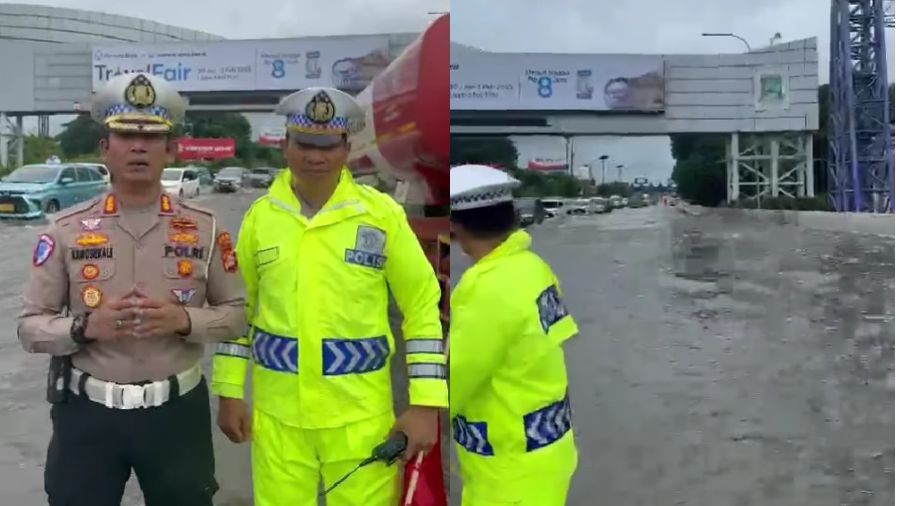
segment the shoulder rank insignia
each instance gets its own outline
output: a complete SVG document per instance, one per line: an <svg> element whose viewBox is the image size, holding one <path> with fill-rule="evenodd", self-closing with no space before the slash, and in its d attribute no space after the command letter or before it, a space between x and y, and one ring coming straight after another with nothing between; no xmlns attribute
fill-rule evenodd
<svg viewBox="0 0 900 506"><path fill-rule="evenodd" d="M220 250L222 264L225 271L231 273L236 272L238 267L237 258L232 243L230 233L226 232L221 232L217 237L216 242Z"/></svg>
<svg viewBox="0 0 900 506"><path fill-rule="evenodd" d="M80 246L87 247L98 246L109 243L109 239L107 235L100 233L94 233L90 232L82 234L76 239L76 243Z"/></svg>
<svg viewBox="0 0 900 506"><path fill-rule="evenodd" d="M103 213L108 215L117 213L117 201L114 195L109 195L104 199Z"/></svg>
<svg viewBox="0 0 900 506"><path fill-rule="evenodd" d="M171 197L167 194L164 193L161 197L160 204L160 213L172 213L173 209L171 201Z"/></svg>
<svg viewBox="0 0 900 506"><path fill-rule="evenodd" d="M308 118L315 123L322 124L328 123L335 117L335 107L329 95L323 90L315 95L306 106L305 113Z"/></svg>
<svg viewBox="0 0 900 506"><path fill-rule="evenodd" d="M42 266L50 258L55 248L55 241L49 234L42 234L39 238L33 253L33 266Z"/></svg>

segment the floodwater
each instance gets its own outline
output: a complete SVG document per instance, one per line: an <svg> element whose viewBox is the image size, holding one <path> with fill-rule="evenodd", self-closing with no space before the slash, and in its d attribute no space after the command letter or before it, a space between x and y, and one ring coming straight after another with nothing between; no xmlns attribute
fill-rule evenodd
<svg viewBox="0 0 900 506"><path fill-rule="evenodd" d="M570 493L569 505L684 506L870 506L893 505L894 275L894 238L811 230L793 225L714 212L694 217L670 208L620 209L609 215L556 219L532 228L535 250L551 264L561 281L568 306L582 330L567 346L570 387L580 462ZM0 379L0 505L44 504L42 475L49 430L49 407L43 399L47 357L24 354L16 340L14 320L39 225L0 224L7 248L0 266ZM216 505L250 506L249 447L230 443L214 429L220 487ZM224 198L204 195L197 201L219 213L220 224L236 235L243 212L257 195L249 191ZM452 445L445 446L452 501L457 505L459 487ZM452 256L454 283L468 263L455 249ZM123 505L142 505L140 492L132 481Z"/></svg>
<svg viewBox="0 0 900 506"><path fill-rule="evenodd" d="M716 211L693 217L670 208L621 209L608 216L560 218L532 229L535 250L556 270L568 305L582 332L567 347L571 402L581 461L568 500L571 505L799 506L894 505L894 251L893 238L818 231ZM459 255L451 260L457 279L466 262Z"/></svg>

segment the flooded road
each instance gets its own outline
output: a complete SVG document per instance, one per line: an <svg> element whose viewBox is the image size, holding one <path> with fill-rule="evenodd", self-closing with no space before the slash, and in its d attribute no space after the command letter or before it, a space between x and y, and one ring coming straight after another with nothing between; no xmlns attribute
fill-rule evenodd
<svg viewBox="0 0 900 506"><path fill-rule="evenodd" d="M569 500L570 505L801 506L893 506L894 239L810 230L715 213L694 217L666 208L645 208L586 218L568 218L533 228L534 249L552 265L562 284L566 303L582 331L567 347L571 400L581 460ZM452 260L457 279L465 262L458 254Z"/></svg>
<svg viewBox="0 0 900 506"><path fill-rule="evenodd" d="M726 506L876 506L893 505L894 239L805 229L795 226L715 214L689 216L672 209L619 210L609 215L553 221L531 229L537 251L552 265L561 281L567 304L583 331L567 347L575 428L581 454L569 504L577 506ZM16 340L14 320L39 225L0 225L6 246L0 269L0 428L0 505L43 505L42 473L49 432L49 405L43 400L47 357L24 354ZM250 506L249 447L230 444L214 429L220 490L215 504L225 506ZM248 192L223 197L202 195L197 202L219 213L219 223L236 235L242 215L257 194ZM143 504L132 481L124 505ZM459 277L467 261L454 251L454 280ZM455 473L451 447L446 447L451 475Z"/></svg>

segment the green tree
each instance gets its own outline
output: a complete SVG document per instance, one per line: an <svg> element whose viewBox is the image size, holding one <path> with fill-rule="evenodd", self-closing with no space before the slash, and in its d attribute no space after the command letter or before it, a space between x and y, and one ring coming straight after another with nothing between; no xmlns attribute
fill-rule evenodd
<svg viewBox="0 0 900 506"><path fill-rule="evenodd" d="M672 155L676 162L672 177L677 186L677 191L682 198L700 205L716 206L726 199L726 180L725 149L727 137L720 134L694 134L674 134L670 135L672 146Z"/></svg>
<svg viewBox="0 0 900 506"><path fill-rule="evenodd" d="M514 143L507 137L463 137L451 136L450 151L451 149L450 160L451 166L459 165L467 163L497 165L510 169L516 169L519 155Z"/></svg>
<svg viewBox="0 0 900 506"><path fill-rule="evenodd" d="M102 127L92 119L89 114L80 114L72 121L65 124L62 132L56 137L60 144L65 159L70 159L78 156L91 154L97 152L98 148L98 144L102 134Z"/></svg>
<svg viewBox="0 0 900 506"><path fill-rule="evenodd" d="M47 137L42 137L35 135L26 136L23 150L24 164L34 164L43 163L52 155L60 156L62 152L59 142L53 138Z"/></svg>

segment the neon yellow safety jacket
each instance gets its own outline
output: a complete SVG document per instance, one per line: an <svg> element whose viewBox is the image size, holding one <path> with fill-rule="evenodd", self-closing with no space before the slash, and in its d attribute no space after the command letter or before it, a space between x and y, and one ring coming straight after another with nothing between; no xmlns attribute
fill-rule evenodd
<svg viewBox="0 0 900 506"><path fill-rule="evenodd" d="M404 316L402 330L406 343L410 404L446 408L448 404L446 368L439 311L440 289L436 276L410 226L402 207L387 195L355 182L345 167L333 196L311 220L303 216L292 188L292 173L282 170L266 194L253 203L245 215L236 247L239 267L247 288L249 334L218 346L213 366L212 392L223 397L243 398L247 365L252 359L254 407L290 425L306 429L334 428L393 410L390 365L395 346L388 319L388 286Z"/></svg>
<svg viewBox="0 0 900 506"><path fill-rule="evenodd" d="M523 476L573 473L577 464L577 452L573 436L563 343L579 332L576 323L563 304L558 281L548 265L530 250L531 238L525 231L516 231L498 247L465 272L451 297L451 321L449 339L450 383L450 409L453 436L457 444L464 487L490 487L494 493L510 498L518 490L498 491L503 483L522 483Z"/></svg>

